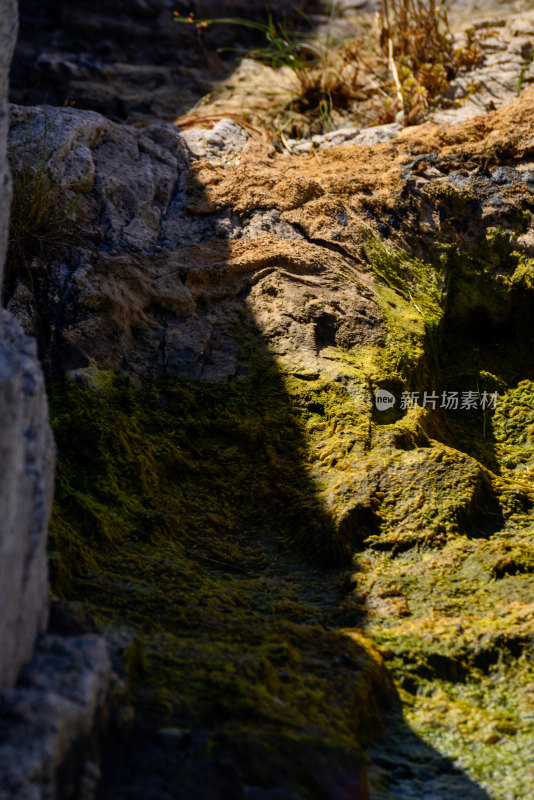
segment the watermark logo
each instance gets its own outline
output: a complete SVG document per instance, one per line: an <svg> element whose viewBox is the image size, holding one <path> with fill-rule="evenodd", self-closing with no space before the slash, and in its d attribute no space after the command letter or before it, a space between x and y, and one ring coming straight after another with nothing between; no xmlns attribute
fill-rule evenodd
<svg viewBox="0 0 534 800"><path fill-rule="evenodd" d="M404 410L418 406L423 408L451 410L496 410L498 398L498 392L489 393L485 391L480 393L476 391L444 391L439 394L435 391L411 392L403 391L400 398L399 409ZM385 410L394 406L396 401L395 396L386 390L380 388L375 395L376 409Z"/></svg>
<svg viewBox="0 0 534 800"><path fill-rule="evenodd" d="M375 395L375 401L377 409L382 410L387 410L395 405L396 399L394 395L388 391L384 389L379 389Z"/></svg>

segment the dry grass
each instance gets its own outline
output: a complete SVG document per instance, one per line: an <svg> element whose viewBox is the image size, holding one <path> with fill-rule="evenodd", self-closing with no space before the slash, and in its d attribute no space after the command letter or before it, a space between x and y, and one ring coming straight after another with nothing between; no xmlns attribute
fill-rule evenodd
<svg viewBox="0 0 534 800"><path fill-rule="evenodd" d="M76 200L67 200L62 189L49 178L42 154L33 151L24 154L22 164L11 157L11 164L13 179L13 194L12 198L5 280L3 290L3 303L7 302L12 294L17 283L21 281L33 287L36 273L43 270L47 259L56 255L70 242L77 241L80 236L78 227L72 218Z"/></svg>
<svg viewBox="0 0 534 800"><path fill-rule="evenodd" d="M333 42L328 32L324 41L291 30L270 16L267 23L235 18L198 20L176 16L176 21L196 24L199 30L216 23L233 24L255 29L266 37L266 45L247 54L265 62L275 69L289 68L294 76L294 94L273 109L268 122L276 132L298 137L319 133L347 124L380 124L398 120L410 125L422 121L434 108L452 104L447 96L452 82L460 70L467 70L481 62L482 53L473 31L467 31L463 45L458 46L451 31L445 6L433 0L383 0L373 28L363 17L361 35L347 42Z"/></svg>
<svg viewBox="0 0 534 800"><path fill-rule="evenodd" d="M421 121L432 108L445 102L451 82L462 69L467 70L477 65L482 60L482 52L472 29L466 31L464 47L457 47L450 27L446 8L443 3L438 4L433 0L382 0L378 29L379 46L383 56L387 60L394 86L396 103L392 103L392 111L402 115L407 124Z"/></svg>

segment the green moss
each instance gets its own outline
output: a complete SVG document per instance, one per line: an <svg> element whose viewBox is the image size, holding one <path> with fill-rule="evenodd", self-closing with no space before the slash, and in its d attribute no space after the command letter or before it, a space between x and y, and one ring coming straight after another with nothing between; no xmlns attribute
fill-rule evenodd
<svg viewBox="0 0 534 800"><path fill-rule="evenodd" d="M475 200L474 193L467 188L461 189L450 182L437 182L429 185L426 189L426 193L433 201L446 210L448 215L458 215L463 216L466 212L470 210Z"/></svg>
<svg viewBox="0 0 534 800"><path fill-rule="evenodd" d="M528 259L522 254L517 254L517 265L511 279L512 285L515 288L531 291L534 289L534 259Z"/></svg>
<svg viewBox="0 0 534 800"><path fill-rule="evenodd" d="M207 728L218 741L230 742L251 782L266 780L274 764L303 797L316 797L310 772L310 753L320 751L329 758L360 765L364 732L380 729L379 701L388 695L389 684L378 654L339 632L326 630L334 572L324 567L349 552L349 543L326 512L309 457L315 436L323 440L327 434L320 426L348 425L357 419L345 386L282 377L252 333L242 336L250 355L247 377L221 386L171 378L136 386L124 376L92 374L51 386L50 407L58 448L57 489L51 529L52 589L59 595L82 599L101 627L126 628L136 636L123 655L136 708L160 727Z"/></svg>
<svg viewBox="0 0 534 800"><path fill-rule="evenodd" d="M231 743L250 781L267 782L274 771L305 798L319 796L309 766L320 752L343 764L360 761L365 730L378 731L380 698L389 691L380 656L353 635L369 598L369 626L405 691L417 693L413 722L433 742L445 717L430 714L439 697L466 720L470 693L496 652L503 662L524 649L524 630L514 608L533 578L528 545L531 492L533 376L528 342L521 341L521 326L531 313L532 263L513 251L513 241L504 230L495 229L469 255L449 246L427 263L370 237L365 251L376 280L373 289L385 323L381 340L351 351L332 348L336 376L281 367L268 354L257 331L244 320L239 336L248 359L249 375L220 386L173 378L135 385L124 376L90 370L51 388L51 410L59 451L57 492L51 534L53 587L58 594L82 598L102 627L127 626L136 636L124 655L136 706L159 726L209 729L217 741ZM387 418L372 409L377 386L399 391L498 391L501 399L495 413L398 408ZM348 583L339 567L357 549L368 562ZM486 723L481 722L459 745L465 758ZM445 751L453 753L458 730L448 716ZM497 733L512 724L512 712L501 719L491 705ZM491 760L472 772L486 780ZM349 586L340 604L336 586Z"/></svg>
<svg viewBox="0 0 534 800"><path fill-rule="evenodd" d="M378 237L369 232L364 247L364 251L373 272L379 282L384 284L401 296L406 301L411 301L412 306L416 309L426 322L437 319L441 316L441 307L445 278L445 272L441 267L439 261L435 264L426 263L393 245L386 246Z"/></svg>

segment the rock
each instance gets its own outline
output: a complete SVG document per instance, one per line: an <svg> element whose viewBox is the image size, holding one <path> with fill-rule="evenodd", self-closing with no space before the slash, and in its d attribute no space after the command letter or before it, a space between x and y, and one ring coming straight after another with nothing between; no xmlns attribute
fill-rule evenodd
<svg viewBox="0 0 534 800"><path fill-rule="evenodd" d="M427 276L429 295L418 299L419 278L397 293L387 270L425 275L428 268L403 250L416 230L421 252L433 253L437 241L469 252L474 238L486 235L489 249L497 228L513 228L518 205L533 202L529 95L499 112L447 130L429 124L401 132L399 124L359 133L342 148L327 148L318 160L277 155L268 140L225 119L211 129L180 132L170 124L136 128L112 124L93 113L58 108L47 122L46 164L50 175L70 197L84 187L77 220L94 244L69 247L69 258L50 262L47 306L54 335L44 346L47 368L94 384L98 370L124 370L142 380L164 374L222 383L247 373L243 347L231 331L246 306L267 347L294 375L315 374L344 385L362 420L371 413L368 380L347 366L343 353L378 347L382 364L384 343L396 341L406 360L406 379L424 367L426 332L424 307L441 317L441 293L449 278L432 268ZM362 535L373 548L408 547L422 537L448 538L475 519L485 525L480 508L497 502L484 473L470 456L458 457L441 445L439 451L410 450L434 437L433 423L417 421L417 409L376 430L376 446L386 448L377 464L366 456L366 427L355 421L346 432L353 450L351 480L327 478L331 488L325 503L340 532L349 539ZM44 125L46 111L32 108L31 128L21 109L13 108L14 153ZM470 327L473 311L469 285L460 283L447 305L458 326ZM506 294L483 311L494 336L512 324L512 295ZM9 306L22 320L36 320L41 313L21 280ZM405 499L376 510L374 490ZM404 494L410 474L420 474L420 495ZM507 153L504 162L487 169L487 153ZM515 246L529 247L529 222ZM388 371L375 370L375 381L390 381ZM478 209L471 222L465 219L465 208Z"/></svg>
<svg viewBox="0 0 534 800"><path fill-rule="evenodd" d="M46 102L50 105L74 102L81 107L102 111L111 117L119 119L129 118L146 119L154 108L172 118L180 111L180 104L187 106L195 103L204 90L193 81L184 89L185 65L191 67L191 46L197 42L193 27L175 25L171 14L178 5L164 0L150 0L146 2L112 2L61 4L50 2L38 3L33 0L21 0L21 29L11 75L11 98L24 103ZM147 37L147 23L151 28L151 35Z"/></svg>
<svg viewBox="0 0 534 800"><path fill-rule="evenodd" d="M133 372L143 375L165 372L212 380L225 380L239 372L239 348L226 331L228 320L237 313L236 296L263 264L266 276L281 252L279 241L294 242L288 278L273 276L273 287L282 280L286 303L295 304L295 314L308 321L306 339L311 356L327 342L316 338L316 318L332 315L339 342L364 341L380 334L371 330L376 308L367 319L360 313L371 301L358 299L351 289L340 293L311 276L304 296L290 276L294 270L320 274L312 264L322 251L303 241L299 232L274 210L254 211L245 219L234 214L198 217L187 212L185 179L190 162L236 165L258 139L230 120L219 121L212 130L193 130L180 134L175 127L162 125L140 129L114 125L95 113L64 109L52 111L12 109L12 136L14 158L28 147L28 138L43 135L47 168L53 180L63 187L66 197L79 198L77 216L97 248L80 250L75 262L60 268L54 281L56 300L65 317L54 321L54 354L42 341L45 362L50 370L54 363L70 373L86 368L93 357L110 368L128 362ZM22 310L28 297L20 289L8 304L22 318L36 320L31 309ZM277 308L280 302L256 291L257 304ZM115 309L111 326L109 314L98 311L110 302ZM295 347L291 333L283 346L289 354ZM213 238L212 249L196 243ZM251 260L248 253L256 248L258 255ZM136 345L132 337L134 326L138 330ZM331 311L319 311L326 302ZM223 274L227 289L219 282ZM332 263L340 260L332 253ZM91 344L87 350L89 327ZM302 340L302 330L294 333Z"/></svg>
<svg viewBox="0 0 534 800"><path fill-rule="evenodd" d="M511 17L508 23L509 30L512 36L534 36L534 13L532 10L517 16Z"/></svg>
<svg viewBox="0 0 534 800"><path fill-rule="evenodd" d="M334 146L350 144L357 144L368 146L392 140L397 137L404 127L398 123L392 123L385 125L372 126L364 129L347 127L332 131L323 135L315 135L309 140L302 140L290 139L287 143L292 153L297 154L309 153L315 150L322 150Z"/></svg>
<svg viewBox="0 0 534 800"><path fill-rule="evenodd" d="M54 456L52 437L49 425L43 377L37 359L35 343L23 334L15 320L4 314L0 322L0 416L3 431L0 447L0 586L2 613L0 620L0 686L12 686L21 667L30 659L37 634L44 629L47 620L48 598L46 552L46 536L52 496Z"/></svg>
<svg viewBox="0 0 534 800"><path fill-rule="evenodd" d="M0 692L1 721L0 726L0 800L53 800L58 797L80 800L93 800L99 779L98 752L94 735L94 728L103 709L110 686L111 674L110 662L103 640L96 636L70 637L46 636L41 639L33 663L23 672L18 687Z"/></svg>
<svg viewBox="0 0 534 800"><path fill-rule="evenodd" d="M366 146L373 145L392 140L397 137L402 130L403 126L398 123L392 123L385 125L373 126L363 130L352 139L352 143Z"/></svg>
<svg viewBox="0 0 534 800"><path fill-rule="evenodd" d="M288 139L287 144L292 153L308 153L315 150L357 141L361 129L348 127L335 130L323 135L315 135L309 140Z"/></svg>
<svg viewBox="0 0 534 800"><path fill-rule="evenodd" d="M13 686L20 669L31 657L36 636L46 625L48 600L47 569L45 552L48 520L52 498L54 451L48 417L43 377L38 362L35 342L24 336L17 322L2 310L0 314L0 424L3 432L0 441L0 605L0 687ZM6 102L8 65L16 32L16 7L14 3L3 4L0 16L0 180L3 188L0 194L0 284L7 239L10 183L6 151L7 115Z"/></svg>
<svg viewBox="0 0 534 800"><path fill-rule="evenodd" d="M444 124L455 124L469 119L478 114L498 108L503 104L511 101L526 87L534 81L534 66L531 56L531 50L534 45L534 36L533 11L528 11L506 17L496 17L475 21L471 26L485 33L479 44L484 57L481 63L473 69L467 72L461 71L451 84L447 97L451 104L451 108L442 108L432 113L430 117L433 121ZM457 43L462 46L462 40L460 35Z"/></svg>
<svg viewBox="0 0 534 800"><path fill-rule="evenodd" d="M45 630L48 617L48 594L46 546L54 478L54 446L49 422L44 380L38 359L36 342L24 334L15 319L2 308L0 315L0 633L0 799L5 800L54 800L58 797L93 800L100 772L92 757L97 755L96 744L91 738L98 711L104 702L110 684L110 663L104 643L97 637L63 639L52 636L41 638L37 654L32 658L37 637ZM0 181L4 188L0 195L0 284L7 238L10 191L8 161L6 155L7 112L6 103L8 63L16 31L16 7L14 3L4 3L0 12ZM86 171L79 168L75 178L80 186L86 178Z"/></svg>
<svg viewBox="0 0 534 800"><path fill-rule="evenodd" d="M234 17L266 21L269 13L286 15L286 19L303 22L301 15L290 10L282 0L223 2L219 0L151 0L135 2L79 2L59 5L53 0L21 0L21 29L11 74L11 100L26 105L42 103L52 106L73 103L77 108L95 110L116 121L147 123L172 119L193 107L233 70L236 48L264 46L264 34L236 25L215 25L199 33L194 25L174 23L173 12L177 11L186 17L193 11L197 18ZM310 11L321 5L315 0L303 0L298 4L301 11ZM221 48L227 49L222 59L217 51Z"/></svg>
<svg viewBox="0 0 534 800"><path fill-rule="evenodd" d="M40 292L34 293L22 274L8 305L31 332L39 320L47 368L52 376L72 378L59 384L62 445L70 460L58 513L72 528L72 544L96 573L105 617L117 618L134 601L145 640L126 630L123 637L145 707L175 718L154 737L151 781L161 778L161 796L177 787L174 766L191 779L183 794L240 797L239 769L247 767L245 795L286 792L275 761L265 766L264 741L250 736L250 704L274 756L283 758L288 775L305 763L304 780L332 798L365 793L366 783L360 760L344 764L339 752L322 761L330 713L313 718L314 703L330 702L352 742L378 725L379 696L387 684L383 666L355 630L365 612L389 648L393 669L406 654L405 690L414 693L425 676L464 680L472 665L487 668L501 632L502 606L514 620L501 638L509 656L522 651L532 617L520 616L522 583L516 582L512 601L505 597L516 571L528 581L530 564L518 542L503 561L502 539L527 538L532 489L508 470L529 477L531 380L494 415L481 409L469 424L439 406L442 390L469 390L479 402L484 386L511 387L531 372L528 332L533 312L532 246L534 187L532 88L514 103L461 124L354 133L350 142L299 158L277 151L267 137L227 120L183 132L168 124L141 128L116 125L91 112L59 108L47 119L46 170L72 206L79 235L62 251L34 261ZM306 606L319 575L295 577L283 556L291 546L322 562L354 558L359 567L341 603L320 614ZM137 739L134 749L118 742L124 763L110 755L108 797L153 791L140 758L148 739L126 712L116 726ZM202 748L203 736L192 729L212 724L236 739L226 784ZM12 143L20 164L20 144L44 129L45 109L34 107L29 118L14 107ZM498 544L475 575L488 571L483 592L465 590L460 570L471 570L489 538ZM113 488L104 503L86 479L86 441L94 447L94 462ZM279 741L280 719L291 719L297 731L313 730L313 748L295 739L295 756ZM279 662L279 651L261 653L269 623L278 645L283 624L296 654ZM259 539L249 544L259 516L269 555L293 592L266 573ZM462 618L460 644L455 603L460 590L473 595L475 623ZM202 502L183 512L188 497L212 496L214 475L220 500L206 512ZM403 405L402 394L435 394L438 405ZM157 548L178 530L179 557ZM375 406L378 389L397 400L387 412ZM174 671L157 674L162 650ZM147 662L160 685L145 686ZM178 697L161 689L171 675ZM465 775L455 776L455 785L470 789ZM412 786L428 767L422 757ZM80 416L71 414L70 398L80 403ZM248 755L261 751L259 767ZM226 396L236 410L227 417ZM307 695L309 674L317 688ZM367 592L354 592L367 579ZM221 692L221 677L232 669Z"/></svg>
<svg viewBox="0 0 534 800"><path fill-rule="evenodd" d="M6 156L6 144L8 128L7 102L9 69L13 50L17 35L17 11L16 0L9 0L2 5L0 12L0 266L0 283L3 274L2 270L7 246L7 239L9 212L11 197L11 186L9 166Z"/></svg>
<svg viewBox="0 0 534 800"><path fill-rule="evenodd" d="M239 155L250 137L246 129L229 119L223 119L216 122L212 129L193 128L184 131L182 136L193 156L205 158L215 163L228 163Z"/></svg>

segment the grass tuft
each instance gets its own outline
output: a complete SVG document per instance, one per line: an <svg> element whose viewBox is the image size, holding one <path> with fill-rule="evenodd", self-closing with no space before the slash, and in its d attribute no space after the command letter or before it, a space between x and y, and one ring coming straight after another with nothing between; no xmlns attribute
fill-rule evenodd
<svg viewBox="0 0 534 800"><path fill-rule="evenodd" d="M449 24L446 5L435 0L382 0L379 28L379 42L382 53L388 60L388 66L394 81L390 91L395 91L396 103L391 103L391 111L400 114L406 124L418 123L438 105L444 103L452 81L460 70L468 70L479 64L483 56L473 28L466 30L464 47L457 47Z"/></svg>
<svg viewBox="0 0 534 800"><path fill-rule="evenodd" d="M468 29L462 46L458 46L449 24L446 7L435 0L383 0L374 29L363 20L361 34L345 42L332 40L329 26L322 40L290 28L269 16L267 23L241 18L196 19L175 14L175 22L195 24L200 31L214 24L238 25L257 31L265 36L266 45L249 52L248 56L262 60L274 69L289 68L295 77L294 95L274 112L273 124L277 131L297 136L321 133L349 123L369 125L400 121L406 124L419 123L438 106L450 106L449 92L451 83L460 71L467 71L482 62L482 52L474 30Z"/></svg>
<svg viewBox="0 0 534 800"><path fill-rule="evenodd" d="M53 181L48 172L46 161L46 136L44 141L38 141L25 148L20 159L20 154L14 155L15 147L9 155L13 180L13 188L5 278L3 290L3 304L8 302L18 282L27 283L33 289L36 275L43 270L46 260L59 254L68 243L80 241L81 231L74 218L77 197L68 200L63 189Z"/></svg>

